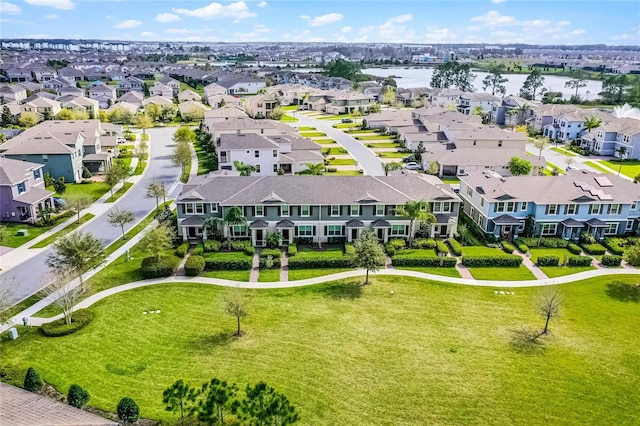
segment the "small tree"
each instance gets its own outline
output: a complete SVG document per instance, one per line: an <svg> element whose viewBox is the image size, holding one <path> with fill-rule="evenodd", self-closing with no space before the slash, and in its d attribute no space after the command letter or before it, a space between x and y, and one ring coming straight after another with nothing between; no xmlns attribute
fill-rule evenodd
<svg viewBox="0 0 640 426"><path fill-rule="evenodd" d="M280 232L268 232L265 237L265 242L268 248L275 248L279 246L284 238Z"/></svg>
<svg viewBox="0 0 640 426"><path fill-rule="evenodd" d="M246 397L241 404L241 410L248 419L251 419L251 424L264 425L273 425L284 426L296 423L300 419L294 407L285 396L263 382L260 382L254 386L247 386L246 391Z"/></svg>
<svg viewBox="0 0 640 426"><path fill-rule="evenodd" d="M156 198L156 211L159 207L159 199L166 195L165 187L164 183L159 183L153 182L146 186L146 191L145 198Z"/></svg>
<svg viewBox="0 0 640 426"><path fill-rule="evenodd" d="M434 215L430 213L429 204L425 201L418 200L414 201L408 201L403 205L399 206L396 210L397 215L408 217L411 222L409 233L409 245L412 246L416 229L416 222L418 225L422 222L430 223L435 223L436 219Z"/></svg>
<svg viewBox="0 0 640 426"><path fill-rule="evenodd" d="M74 383L69 389L67 396L67 403L72 406L80 409L84 407L88 402L90 398L90 394L80 386Z"/></svg>
<svg viewBox="0 0 640 426"><path fill-rule="evenodd" d="M532 143L535 148L539 149L539 156L542 156L542 151L548 147L550 143L549 142L549 138L545 137L541 137L539 138L535 138Z"/></svg>
<svg viewBox="0 0 640 426"><path fill-rule="evenodd" d="M196 399L199 394L198 390L192 387L187 383L180 379L163 392L163 402L167 411L174 412L179 412L182 426L184 423L184 418L192 415L196 409Z"/></svg>
<svg viewBox="0 0 640 426"><path fill-rule="evenodd" d="M151 103L146 105L145 109L145 113L153 122L158 121L162 114L162 109L159 105Z"/></svg>
<svg viewBox="0 0 640 426"><path fill-rule="evenodd" d="M45 288L44 293L54 298L53 304L59 307L62 311L65 322L68 325L72 323L73 310L84 291L83 286L74 286L70 282L74 273L66 268L53 270L53 279L50 285Z"/></svg>
<svg viewBox="0 0 640 426"><path fill-rule="evenodd" d="M180 126L176 131L173 136L174 141L178 143L178 144L182 142L190 143L194 142L196 137L195 132L191 127L185 126Z"/></svg>
<svg viewBox="0 0 640 426"><path fill-rule="evenodd" d="M146 133L146 129L153 127L153 121L149 115L148 114L144 114L137 116L134 120L134 125L143 131L143 140L145 139Z"/></svg>
<svg viewBox="0 0 640 426"><path fill-rule="evenodd" d="M384 170L385 176L388 176L391 171L399 170L403 167L402 163L395 162L392 162L388 163L384 163Z"/></svg>
<svg viewBox="0 0 640 426"><path fill-rule="evenodd" d="M635 267L640 266L640 244L635 244L626 248L624 255L624 260L630 265Z"/></svg>
<svg viewBox="0 0 640 426"><path fill-rule="evenodd" d="M76 231L60 239L53 244L52 250L47 257L47 264L49 268L55 271L60 269L72 271L76 274L80 281L81 286L83 286L83 274L93 268L101 264L105 261L106 257L103 243L91 234Z"/></svg>
<svg viewBox="0 0 640 426"><path fill-rule="evenodd" d="M366 230L361 233L359 238L354 242L355 254L354 262L358 267L366 269L365 285L369 284L369 271L375 272L385 266L386 258L383 248L375 234L372 230Z"/></svg>
<svg viewBox="0 0 640 426"><path fill-rule="evenodd" d="M191 164L191 149L188 143L184 142L179 142L175 147L170 157L171 160L174 165L181 167L183 173Z"/></svg>
<svg viewBox="0 0 640 426"><path fill-rule="evenodd" d="M117 406L117 412L118 418L122 421L125 426L135 423L139 419L140 415L140 411L138 406L132 398L128 397L123 397L120 401Z"/></svg>
<svg viewBox="0 0 640 426"><path fill-rule="evenodd" d="M111 193L111 197L114 197L113 189L122 179L122 175L124 170L122 167L118 167L116 162L105 172L104 178L104 182L109 188Z"/></svg>
<svg viewBox="0 0 640 426"><path fill-rule="evenodd" d="M322 175L325 169L325 165L323 163L319 163L307 162L302 164L307 168L301 172L301 174L316 175Z"/></svg>
<svg viewBox="0 0 640 426"><path fill-rule="evenodd" d="M233 163L235 168L240 174L240 176L249 176L254 172L257 170L255 166L248 164L246 164L240 161L234 161Z"/></svg>
<svg viewBox="0 0 640 426"><path fill-rule="evenodd" d="M563 295L553 288L544 288L538 295L535 301L535 306L539 314L545 318L545 324L544 328L539 335L547 334L550 320L560 317L560 307L564 304L566 300Z"/></svg>
<svg viewBox="0 0 640 426"><path fill-rule="evenodd" d="M77 215L77 222L79 225L81 216L80 215L81 211L85 209L91 205L93 201L92 197L87 194L80 193L76 194L71 194L65 197L65 203L67 207Z"/></svg>
<svg viewBox="0 0 640 426"><path fill-rule="evenodd" d="M38 372L32 367L29 367L25 376L24 383L24 389L30 392L37 393L44 387L44 383Z"/></svg>
<svg viewBox="0 0 640 426"><path fill-rule="evenodd" d="M40 120L37 114L32 112L22 112L20 115L19 122L20 126L27 127L27 128L35 126Z"/></svg>
<svg viewBox="0 0 640 426"><path fill-rule="evenodd" d="M111 225L115 227L119 226L121 229L123 240L125 237L124 226L135 221L135 217L132 211L115 209L108 213L108 221Z"/></svg>
<svg viewBox="0 0 640 426"><path fill-rule="evenodd" d="M161 224L150 231L141 239L139 243L140 247L143 252L155 257L157 261L162 253L162 252L172 247L172 242L174 235L174 230L165 224Z"/></svg>
<svg viewBox="0 0 640 426"><path fill-rule="evenodd" d="M198 420L209 424L218 425L216 424L224 425L226 413L236 412L239 404L235 397L237 392L237 388L235 384L229 384L225 381L221 381L215 378L208 383L205 383L202 388L201 393L204 397L200 404L200 409L198 415Z"/></svg>
<svg viewBox="0 0 640 426"><path fill-rule="evenodd" d="M53 181L53 184L54 190L57 194L61 195L65 193L66 191L66 185L64 181L60 179L57 179Z"/></svg>
<svg viewBox="0 0 640 426"><path fill-rule="evenodd" d="M241 331L241 319L248 316L247 308L249 303L246 294L241 292L238 290L233 290L228 293L226 298L225 305L225 309L227 314L234 316L237 320L237 330L232 336L240 337L245 333Z"/></svg>
<svg viewBox="0 0 640 426"><path fill-rule="evenodd" d="M146 160L148 157L148 150L149 146L147 141L143 140L141 140L137 145L134 150L134 154L133 154L139 161Z"/></svg>
<svg viewBox="0 0 640 426"><path fill-rule="evenodd" d="M515 176L527 175L530 174L533 167L531 162L514 156L510 160L508 164L509 168L511 174Z"/></svg>
<svg viewBox="0 0 640 426"><path fill-rule="evenodd" d="M386 86L383 93L382 103L387 105L391 105L395 104L396 98L396 92L394 87L390 86Z"/></svg>
<svg viewBox="0 0 640 426"><path fill-rule="evenodd" d="M426 171L426 173L432 175L436 175L436 177L439 173L439 166L437 162L433 161L431 161Z"/></svg>

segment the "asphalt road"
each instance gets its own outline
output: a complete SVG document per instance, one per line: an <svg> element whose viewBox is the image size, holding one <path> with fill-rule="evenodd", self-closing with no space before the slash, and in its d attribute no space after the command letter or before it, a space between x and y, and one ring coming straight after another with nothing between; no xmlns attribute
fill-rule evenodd
<svg viewBox="0 0 640 426"><path fill-rule="evenodd" d="M146 130L150 137L149 161L146 172L140 181L129 190L114 206L120 209L132 211L136 218L136 222L145 217L156 207L155 199L145 198L147 184L153 182L164 183L167 189L174 188L173 193L168 194L167 198L176 196L180 189L181 185L175 185L179 178L180 168L172 165L169 157L174 146L172 138L175 128L159 128ZM37 255L16 266L6 273L2 278L9 280L11 294L10 298L13 303L25 298L47 286L50 282L50 272L46 264L46 258L51 249L46 249ZM121 235L121 229L110 225L107 220L108 211L104 211L86 226L81 229L85 232L89 232L104 242L106 245L118 239ZM135 223L125 227L125 231L133 227Z"/></svg>
<svg viewBox="0 0 640 426"><path fill-rule="evenodd" d="M320 120L300 114L294 114L300 121L292 124L296 126L311 126L333 138L336 142L345 148L355 159L364 170L364 174L379 176L384 175L384 171L381 159L359 141L337 129L331 126L337 122L334 120Z"/></svg>

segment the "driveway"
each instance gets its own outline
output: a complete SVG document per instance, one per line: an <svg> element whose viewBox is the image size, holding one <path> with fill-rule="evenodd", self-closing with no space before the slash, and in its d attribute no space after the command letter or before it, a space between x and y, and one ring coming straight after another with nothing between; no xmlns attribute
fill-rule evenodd
<svg viewBox="0 0 640 426"><path fill-rule="evenodd" d="M300 121L295 123L289 123L294 126L309 126L314 127L318 130L326 134L347 150L355 159L360 167L364 170L364 174L377 176L384 175L384 171L381 159L377 156L360 142L352 137L331 126L340 120L321 120L306 116L302 114L295 114Z"/></svg>
<svg viewBox="0 0 640 426"><path fill-rule="evenodd" d="M176 196L180 190L179 180L180 168L172 165L169 157L175 144L171 138L176 128L159 128L146 130L150 136L149 159L146 172L140 181L135 185L113 206L125 210L131 210L134 214L137 221L125 228L127 230L134 226L140 220L147 216L156 206L155 199L145 198L146 186L153 181L164 183L168 189L173 188L173 193L168 194L167 198ZM46 264L46 258L52 249L46 248L36 255L19 264L3 274L2 279L9 282L11 294L10 298L13 303L17 302L35 293L50 284L49 270ZM107 220L107 212L103 209L101 214L81 230L91 233L108 245L121 237L121 229L110 225Z"/></svg>

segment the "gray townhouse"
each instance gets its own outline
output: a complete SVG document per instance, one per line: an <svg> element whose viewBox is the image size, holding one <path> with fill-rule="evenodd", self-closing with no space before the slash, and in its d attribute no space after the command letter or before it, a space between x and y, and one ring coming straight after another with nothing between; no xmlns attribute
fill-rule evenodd
<svg viewBox="0 0 640 426"><path fill-rule="evenodd" d="M597 128L582 136L581 145L582 147L596 152L600 155L608 155L620 157L620 150L623 146L626 151L624 154L625 159L640 160L640 120L629 118L618 118L608 122L604 122Z"/></svg>
<svg viewBox="0 0 640 426"><path fill-rule="evenodd" d="M243 177L210 174L206 176L198 176L187 183L176 201L177 206L179 235L185 240L199 240L208 236L204 225L206 218L213 217L224 220L226 211L233 206L241 207L247 225L236 225L231 231L231 238L250 239L253 246L264 247L267 233L278 232L283 236L282 245L288 245L300 239L323 244L333 238L351 242L357 238L364 229L372 229L381 241L386 242L391 238L408 238L415 230L410 229L410 219L397 214L397 207L408 201L422 200L428 202L437 220L430 228L431 237L452 237L456 230L460 200L450 187L434 177L426 175L374 176L295 176ZM228 231L226 226L221 231L226 238Z"/></svg>
<svg viewBox="0 0 640 426"><path fill-rule="evenodd" d="M0 220L7 222L13 222L36 223L38 212L46 208L53 208L53 192L45 189L43 165L35 163L5 158L0 161Z"/></svg>
<svg viewBox="0 0 640 426"><path fill-rule="evenodd" d="M492 171L479 172L460 177L460 195L463 210L485 233L504 239L511 239L523 234L528 219L533 222L533 236L560 237L569 240L578 240L581 232L588 232L598 239L608 236L619 236L635 232L638 228L640 217L640 186L629 181L613 175L598 174L576 170L560 176L519 176L503 177Z"/></svg>

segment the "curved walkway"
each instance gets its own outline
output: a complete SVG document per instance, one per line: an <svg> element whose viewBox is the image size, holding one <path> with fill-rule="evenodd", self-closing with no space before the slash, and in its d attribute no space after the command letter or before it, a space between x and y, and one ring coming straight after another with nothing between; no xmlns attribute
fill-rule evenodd
<svg viewBox="0 0 640 426"><path fill-rule="evenodd" d="M292 288L313 285L343 279L359 277L365 274L365 269L355 270L302 280L292 281L264 282L241 282L221 279L201 277L179 277L173 276L168 278L139 281L122 285L94 294L76 305L74 309L84 309L109 296L129 290L158 284L181 283L194 283L242 288L261 289ZM640 275L640 270L618 269L603 269L587 271L566 276L542 280L508 281L479 280L448 277L408 270L384 269L369 275L389 275L419 278L462 285L507 288L530 287L565 284L591 278L612 275ZM61 318L61 314L51 318L43 318L33 317L29 318L29 325L37 326Z"/></svg>

